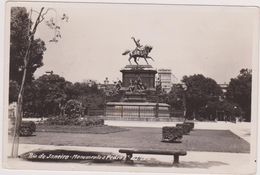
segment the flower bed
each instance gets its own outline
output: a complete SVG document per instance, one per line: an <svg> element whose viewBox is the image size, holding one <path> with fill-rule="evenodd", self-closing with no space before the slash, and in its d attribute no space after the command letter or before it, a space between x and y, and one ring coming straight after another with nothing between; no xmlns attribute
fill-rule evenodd
<svg viewBox="0 0 260 175"><path fill-rule="evenodd" d="M85 126L97 126L104 125L104 119L96 118L75 118L61 117L60 116L56 117L49 118L43 123L46 125L68 125Z"/></svg>

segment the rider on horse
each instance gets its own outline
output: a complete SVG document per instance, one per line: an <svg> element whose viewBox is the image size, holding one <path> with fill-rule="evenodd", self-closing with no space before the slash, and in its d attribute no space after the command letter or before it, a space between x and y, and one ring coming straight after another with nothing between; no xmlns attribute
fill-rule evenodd
<svg viewBox="0 0 260 175"><path fill-rule="evenodd" d="M148 55L151 51L152 50L152 46L146 45L144 46L140 44L140 40L139 39L137 40L133 37L130 38L133 39L136 45L136 48L133 50L127 50L121 54L124 55L129 54L129 58L128 60L130 63L131 65L131 61L129 61L133 58L135 63L138 65L138 62L136 62L140 59L138 58L144 58L144 59L148 65L147 59L149 59L153 60L153 58L152 58Z"/></svg>
<svg viewBox="0 0 260 175"><path fill-rule="evenodd" d="M133 39L136 45L136 50L140 51L139 52L143 50L143 45L140 44L140 39L137 39L137 40L133 37L130 38Z"/></svg>

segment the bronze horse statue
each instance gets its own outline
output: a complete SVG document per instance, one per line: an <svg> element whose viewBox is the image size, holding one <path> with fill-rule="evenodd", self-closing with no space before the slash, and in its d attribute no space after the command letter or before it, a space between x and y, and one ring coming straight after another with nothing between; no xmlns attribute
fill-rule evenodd
<svg viewBox="0 0 260 175"><path fill-rule="evenodd" d="M139 49L140 48L137 48L133 50L127 50L123 53L121 54L124 55L129 54L129 58L128 60L130 64L132 64L131 61L132 57L133 58L135 63L138 65L139 65L137 61L139 60L139 58L144 58L147 64L148 64L147 58L148 60L148 58L154 61L152 57L148 56L148 55L151 51L152 50L152 46L149 46L147 45L143 47ZM137 59L138 57L138 60Z"/></svg>

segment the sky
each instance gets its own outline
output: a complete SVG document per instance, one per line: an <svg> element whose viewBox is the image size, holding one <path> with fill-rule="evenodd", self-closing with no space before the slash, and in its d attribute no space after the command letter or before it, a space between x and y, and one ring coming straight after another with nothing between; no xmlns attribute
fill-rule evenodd
<svg viewBox="0 0 260 175"><path fill-rule="evenodd" d="M122 78L120 70L128 64L128 57L121 54L127 49L134 49L135 45L131 37L133 36L139 39L141 44L154 46L150 54L155 61L148 60L155 69L166 68L171 69L175 77L180 81L184 75L202 74L207 77L213 78L218 83L227 83L239 74L239 70L243 68L252 68L252 60L253 40L258 12L258 8L252 7L198 6L166 5L108 4L69 3L65 4L60 3L58 4L45 4L44 7L51 7L55 9L57 13L50 11L46 19L52 17L61 16L65 12L69 17L68 22L60 22L62 38L56 43L47 42L53 37L53 33L43 22L39 27L36 35L45 41L47 49L44 55L43 61L44 65L35 72L36 78L42 75L47 71L51 71L62 76L67 80L74 82L79 82L90 79L95 80L102 83L107 76L111 82ZM38 3L26 7L39 10L42 5ZM140 65L147 63L140 61Z"/></svg>

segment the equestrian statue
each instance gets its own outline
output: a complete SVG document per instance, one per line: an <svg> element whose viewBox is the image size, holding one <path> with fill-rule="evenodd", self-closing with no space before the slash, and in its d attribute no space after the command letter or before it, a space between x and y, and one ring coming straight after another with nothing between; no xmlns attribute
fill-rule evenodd
<svg viewBox="0 0 260 175"><path fill-rule="evenodd" d="M136 48L133 50L127 50L123 53L121 54L123 55L125 55L129 54L129 58L128 60L130 64L132 64L131 61L132 57L133 58L135 63L138 65L139 65L138 62L139 58L144 58L144 60L145 60L147 64L149 64L147 60L148 59L150 59L154 61L153 58L148 55L151 51L152 50L152 46L146 45L144 46L140 44L140 40L139 39L137 40L133 37L130 38L133 39L136 45Z"/></svg>

